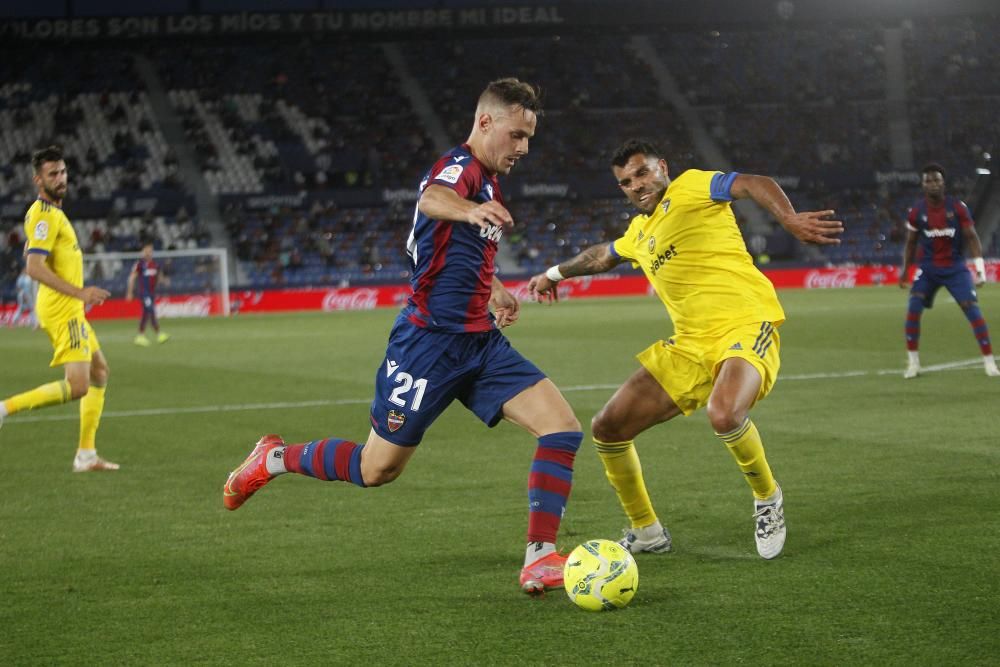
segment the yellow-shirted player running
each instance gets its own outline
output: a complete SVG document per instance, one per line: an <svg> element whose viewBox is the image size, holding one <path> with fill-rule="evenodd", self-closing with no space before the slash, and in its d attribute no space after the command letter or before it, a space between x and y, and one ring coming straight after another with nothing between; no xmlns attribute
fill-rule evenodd
<svg viewBox="0 0 1000 667"><path fill-rule="evenodd" d="M652 509L633 439L650 427L706 405L710 424L737 462L753 492L756 548L766 560L780 555L786 538L782 493L765 458L761 438L747 412L772 389L780 366L778 326L786 319L771 282L752 264L731 209L731 200L751 198L803 243L835 244L843 223L827 219L834 211L796 213L783 191L772 178L746 174L688 170L671 182L664 156L651 142L632 139L617 150L611 167L621 189L641 213L634 217L624 235L609 244L597 245L531 279L529 288L537 298L557 299L557 283L564 278L605 273L625 260L642 269L665 306L674 325L674 335L636 355L642 367L622 385L592 421L592 435L608 476L631 523L620 543L634 553L670 551L672 538Z"/></svg>
<svg viewBox="0 0 1000 667"><path fill-rule="evenodd" d="M67 171L61 147L50 146L32 155L33 180L38 190L38 198L29 209L25 217L26 247L26 273L40 284L37 300L38 319L51 341L54 351L50 367L64 366L64 380L45 384L26 392L9 397L0 404L0 421L5 416L80 399L80 439L73 465L74 472L117 470L119 466L96 456L95 438L103 408L109 369L97 338L85 316L85 306L103 303L110 293L97 287L84 287L82 253L74 230L61 207L67 192Z"/></svg>

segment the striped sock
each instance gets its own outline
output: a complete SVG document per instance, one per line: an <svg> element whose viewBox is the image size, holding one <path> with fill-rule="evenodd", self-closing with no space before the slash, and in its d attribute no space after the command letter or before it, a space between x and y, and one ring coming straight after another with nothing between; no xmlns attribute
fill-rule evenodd
<svg viewBox="0 0 1000 667"><path fill-rule="evenodd" d="M640 528L655 524L659 520L652 506L644 480L640 461L634 446L634 441L612 442L602 442L595 439L595 446L604 466L607 479L615 490L621 504L633 528Z"/></svg>
<svg viewBox="0 0 1000 667"><path fill-rule="evenodd" d="M904 329L907 348L910 351L918 351L920 335L920 320L924 305L922 298L914 297L910 296Z"/></svg>
<svg viewBox="0 0 1000 667"><path fill-rule="evenodd" d="M61 380L42 385L34 389L8 398L4 401L6 414L12 415L18 412L37 409L53 405L63 404L71 400L71 390L68 381Z"/></svg>
<svg viewBox="0 0 1000 667"><path fill-rule="evenodd" d="M973 329L974 334L980 347L983 356L992 356L992 349L987 325L978 305L974 305L964 311L964 312Z"/></svg>
<svg viewBox="0 0 1000 667"><path fill-rule="evenodd" d="M762 443L758 430L748 416L739 427L727 433L721 434L716 434L726 445L743 473L754 494L755 498L762 500L770 497L775 491L777 487L770 468L766 460Z"/></svg>
<svg viewBox="0 0 1000 667"><path fill-rule="evenodd" d="M106 387L101 387L91 384L86 395L80 400L80 412L79 449L95 449L95 440L105 402Z"/></svg>
<svg viewBox="0 0 1000 667"><path fill-rule="evenodd" d="M364 446L351 441L329 438L301 444L285 446L282 458L287 472L292 472L326 481L346 481L365 488L361 473L361 454Z"/></svg>
<svg viewBox="0 0 1000 667"><path fill-rule="evenodd" d="M572 485L573 466L576 453L582 441L583 434L579 432L559 432L539 437L536 452L531 466L528 484L529 512L527 542L555 543L560 523Z"/></svg>

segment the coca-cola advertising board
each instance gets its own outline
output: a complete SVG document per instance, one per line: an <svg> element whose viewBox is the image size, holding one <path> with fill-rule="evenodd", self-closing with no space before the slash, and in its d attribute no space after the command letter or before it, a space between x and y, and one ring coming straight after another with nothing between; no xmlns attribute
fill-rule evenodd
<svg viewBox="0 0 1000 667"><path fill-rule="evenodd" d="M263 290L255 291L231 291L230 296L232 314L267 312L317 311L330 312L368 310L384 307L400 308L411 294L409 285ZM895 266L863 267L797 268L793 269L765 269L764 273L777 288L835 289L898 284L899 268ZM652 295L651 287L643 275L604 274L565 280L559 285L560 299L639 295ZM157 299L157 309L160 317L204 317L223 314L223 305L219 295L171 295ZM141 313L139 301L119 299L110 300L88 311L88 319L138 318ZM523 301L531 300L527 290L528 280L505 281L505 286ZM988 282L1000 282L1000 260L986 261ZM15 309L14 304L6 304L0 311L0 322L7 322Z"/></svg>

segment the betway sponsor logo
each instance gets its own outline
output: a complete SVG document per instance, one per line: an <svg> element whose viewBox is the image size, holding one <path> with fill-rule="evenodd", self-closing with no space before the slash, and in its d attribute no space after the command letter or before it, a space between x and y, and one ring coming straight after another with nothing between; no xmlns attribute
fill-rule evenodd
<svg viewBox="0 0 1000 667"><path fill-rule="evenodd" d="M956 230L955 228L947 227L949 228L933 229L924 229L923 232L926 237L931 238L946 237L951 238L955 236Z"/></svg>
<svg viewBox="0 0 1000 667"><path fill-rule="evenodd" d="M378 290L371 288L362 288L360 289L340 289L327 292L323 299L322 306L322 311L367 310L375 309L378 304Z"/></svg>
<svg viewBox="0 0 1000 667"><path fill-rule="evenodd" d="M566 197L571 187L567 184L524 184L521 189L522 196L530 197L534 196L541 197L549 196L554 197Z"/></svg>
<svg viewBox="0 0 1000 667"><path fill-rule="evenodd" d="M856 286L857 280L857 273L855 269L837 269L835 270L817 270L809 271L806 275L804 283L804 287L813 289L818 288L852 288Z"/></svg>
<svg viewBox="0 0 1000 667"><path fill-rule="evenodd" d="M411 188L407 188L389 189L387 188L382 190L382 200L388 203L397 202L408 202L415 201L418 197L419 191ZM422 182L420 191L424 190Z"/></svg>
<svg viewBox="0 0 1000 667"><path fill-rule="evenodd" d="M172 317L208 317L211 313L211 305L212 301L210 297L198 296L191 296L178 301L170 300L171 301L163 300L158 301L156 309L159 317L171 318Z"/></svg>
<svg viewBox="0 0 1000 667"><path fill-rule="evenodd" d="M875 171L875 180L877 184L890 183L894 183L911 184L915 185L920 183L920 175L914 171L889 171L885 172L879 171Z"/></svg>

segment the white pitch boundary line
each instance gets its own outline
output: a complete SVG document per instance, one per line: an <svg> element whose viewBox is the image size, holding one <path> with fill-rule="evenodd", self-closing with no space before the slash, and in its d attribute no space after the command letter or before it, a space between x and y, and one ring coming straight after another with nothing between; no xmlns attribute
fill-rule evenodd
<svg viewBox="0 0 1000 667"><path fill-rule="evenodd" d="M102 414L102 419L107 418L136 417L263 410L292 409L349 405L370 404L371 398L365 399L345 399L266 403L157 408L123 411L107 411ZM870 371L858 370L833 373L819 373L779 376L779 382L838 379L874 375L901 375L902 371L898 369L881 369ZM979 358L921 367L921 373L943 372L968 369L982 362ZM50 422L77 420L78 414L60 415L16 416L12 418L11 423ZM620 385L616 384L592 384L564 387L560 390L564 392L580 392L617 389Z"/></svg>

